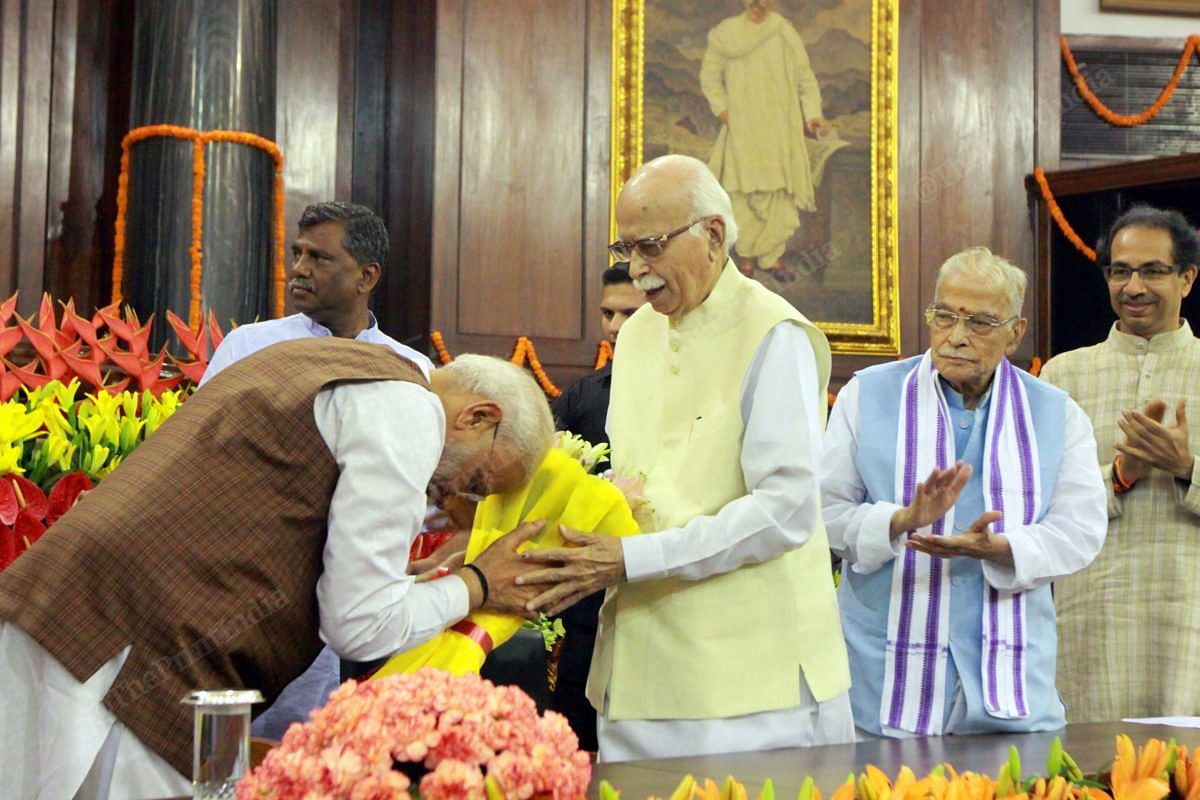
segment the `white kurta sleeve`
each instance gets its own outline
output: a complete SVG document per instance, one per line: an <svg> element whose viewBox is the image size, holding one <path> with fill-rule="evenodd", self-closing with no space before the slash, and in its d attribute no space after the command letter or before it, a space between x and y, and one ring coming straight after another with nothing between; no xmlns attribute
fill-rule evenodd
<svg viewBox="0 0 1200 800"><path fill-rule="evenodd" d="M1037 523L1027 526L1016 526L1005 532L1012 550L1014 566L1008 567L983 561L984 579L995 588L1007 591L1029 591L1081 570L1090 564L1102 548L1108 529L1107 499L1103 476L1097 458L1097 448L1090 419L1073 400L1067 399L1063 457L1045 515Z"/></svg>
<svg viewBox="0 0 1200 800"><path fill-rule="evenodd" d="M319 393L314 405L316 424L340 468L338 481L330 504L328 532L323 558L325 568L317 584L321 638L344 659L363 661L379 658L418 645L466 616L470 608L466 585L455 576L418 584L406 572L410 544L422 527L427 505L426 487L441 454L446 426L438 397L416 384L396 380L340 384Z"/></svg>
<svg viewBox="0 0 1200 800"><path fill-rule="evenodd" d="M824 458L821 483L822 506L831 550L847 562L854 571L864 575L874 572L901 554L904 542L900 537L893 541L890 536L891 517L903 506L890 502L867 502L867 491L856 464L858 440L860 382L852 378L838 395L833 407L824 440Z"/></svg>
<svg viewBox="0 0 1200 800"><path fill-rule="evenodd" d="M787 321L773 327L760 345L742 383L739 406L745 427L740 463L748 493L728 503L714 515L696 517L682 527L623 539L624 557L628 581L667 577L698 579L731 571L743 565L771 560L806 543L816 525L820 511L816 469L821 460L821 443L815 402L820 402L814 353L805 331L799 326Z"/></svg>

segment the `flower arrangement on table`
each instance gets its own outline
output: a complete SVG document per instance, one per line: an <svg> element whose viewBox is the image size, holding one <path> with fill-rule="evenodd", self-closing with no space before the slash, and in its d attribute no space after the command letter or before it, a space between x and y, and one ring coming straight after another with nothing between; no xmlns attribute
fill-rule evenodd
<svg viewBox="0 0 1200 800"><path fill-rule="evenodd" d="M79 379L72 378L66 385L54 379L37 388L27 388L0 405L0 489L0 571L7 567L75 503L79 496L112 471L132 451L181 405L184 392L177 390L162 390L157 398L149 391L100 392L81 396Z"/></svg>
<svg viewBox="0 0 1200 800"><path fill-rule="evenodd" d="M350 680L335 691L324 708L313 712L310 722L292 724L279 746L269 752L261 764L238 783L237 800L342 800L408 800L417 794L426 800L491 800L541 798L556 800L577 800L585 796L591 773L590 761L563 716L550 712L539 718L534 702L516 687L496 686L474 674L455 677L441 670L426 669L360 684Z"/></svg>
<svg viewBox="0 0 1200 800"><path fill-rule="evenodd" d="M519 548L558 547L564 544L558 525L585 532L621 536L640 532L621 487L588 472L607 453L607 444L595 448L577 437L564 436L558 438L558 445L551 448L533 477L524 485L508 493L491 495L478 504L465 559L468 564L500 537L527 521L545 520L544 531ZM512 637L525 623L515 615L476 611L458 624L413 649L392 656L369 680L436 666L458 676L480 670L489 652ZM547 631L555 631L552 622Z"/></svg>
<svg viewBox="0 0 1200 800"><path fill-rule="evenodd" d="M950 764L941 765L919 779L908 766L901 767L894 781L872 764L857 776L852 774L828 796L832 800L1042 800L1200 800L1200 746L1189 752L1185 746L1152 738L1137 751L1128 735L1116 736L1116 756L1109 767L1089 779L1055 736L1047 755L1046 776L1024 775L1016 747L1011 748L1009 758L1000 768L996 779L981 773L956 771ZM720 788L710 778L700 782L688 774L669 796L669 800L748 800L747 789L730 775ZM822 800L822 794L811 777L804 779L796 800ZM604 780L598 788L599 800L619 800L618 792ZM768 778L757 796L758 800L777 800L773 784Z"/></svg>

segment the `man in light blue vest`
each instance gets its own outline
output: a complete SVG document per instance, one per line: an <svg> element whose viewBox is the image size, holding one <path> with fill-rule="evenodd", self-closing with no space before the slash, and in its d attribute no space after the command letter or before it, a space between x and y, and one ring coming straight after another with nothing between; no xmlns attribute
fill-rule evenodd
<svg viewBox="0 0 1200 800"><path fill-rule="evenodd" d="M934 301L924 313L932 335L930 349L920 356L863 370L839 393L826 434L822 499L831 548L845 560L838 601L854 676L851 697L856 726L874 735L901 736L1052 730L1064 726L1064 708L1055 687L1056 621L1049 583L1086 567L1101 549L1106 531L1106 497L1090 421L1065 393L1012 366L1007 358L1018 346L1028 323L1020 314L1027 280L1023 271L980 246L952 256L939 270Z"/></svg>

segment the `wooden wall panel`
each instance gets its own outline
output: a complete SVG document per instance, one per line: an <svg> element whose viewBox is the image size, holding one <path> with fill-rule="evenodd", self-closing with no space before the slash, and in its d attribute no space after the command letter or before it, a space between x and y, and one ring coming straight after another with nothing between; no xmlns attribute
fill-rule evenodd
<svg viewBox="0 0 1200 800"><path fill-rule="evenodd" d="M460 332L502 336L515 328L535 337L571 338L580 336L581 310L585 104L586 9L584 0L529 4L526 0L472 0L465 5L462 104L462 149L459 299Z"/></svg>
<svg viewBox="0 0 1200 800"><path fill-rule="evenodd" d="M120 138L127 128L129 67L128 56L133 0L46 0L0 0L0 243L0 292L21 291L20 312L27 315L35 309L44 290L63 300L73 298L85 311L106 298L112 251L112 222ZM112 60L113 51L126 56Z"/></svg>
<svg viewBox="0 0 1200 800"><path fill-rule="evenodd" d="M18 260L16 242L18 206L17 202L18 152L18 126L20 101L21 41L23 33L21 0L0 0L0 292L7 296L15 287Z"/></svg>
<svg viewBox="0 0 1200 800"><path fill-rule="evenodd" d="M919 130L913 132L911 119L900 124L909 137L919 135L919 176L916 182L901 181L902 229L914 222L905 218L904 209L918 212L917 262L902 263L902 270L919 270L917 306L922 307L932 299L937 269L945 258L971 245L985 245L1028 271L1031 278L1024 311L1031 320L1031 328L1015 359L1027 364L1038 340L1037 317L1039 281L1034 273L1033 237L1029 209L1018 188L1036 165L1057 162L1057 89L1046 84L1053 79L1047 61L1056 63L1057 3L1049 0L997 3L986 0L922 0L902 4L911 19L919 14ZM905 353L919 352L928 346L928 333L921 325L918 341L903 342ZM911 140L901 142L902 151L911 151ZM902 115L912 107L902 100ZM903 36L905 49L915 46ZM913 258L911 242L905 255Z"/></svg>
<svg viewBox="0 0 1200 800"><path fill-rule="evenodd" d="M285 155L284 176L286 190L285 231L288 238L295 234L297 221L304 207L312 203L335 199L338 146L339 73L337 69L341 42L341 0L291 0L277 5L276 124L276 141Z"/></svg>

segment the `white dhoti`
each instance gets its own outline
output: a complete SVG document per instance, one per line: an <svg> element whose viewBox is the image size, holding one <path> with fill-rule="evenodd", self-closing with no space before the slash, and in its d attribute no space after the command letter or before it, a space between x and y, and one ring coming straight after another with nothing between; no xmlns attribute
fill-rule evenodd
<svg viewBox="0 0 1200 800"><path fill-rule="evenodd" d="M136 800L191 795L191 783L129 732L102 703L129 653L128 646L82 684L22 629L0 622L0 720L0 797L29 800Z"/></svg>

